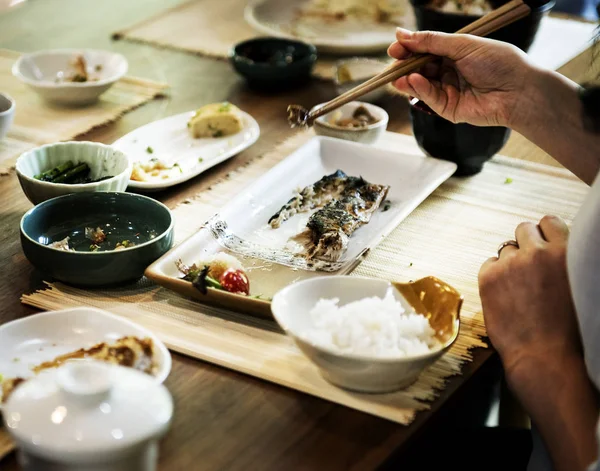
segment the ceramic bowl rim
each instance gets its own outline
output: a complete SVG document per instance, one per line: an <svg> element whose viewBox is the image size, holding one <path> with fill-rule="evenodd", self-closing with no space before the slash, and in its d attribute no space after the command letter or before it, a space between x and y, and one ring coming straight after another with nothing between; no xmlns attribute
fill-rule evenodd
<svg viewBox="0 0 600 471"><path fill-rule="evenodd" d="M128 62L124 55L116 52L105 50L89 48L83 48L79 49L73 48L62 48L58 49L51 49L38 51L21 55L12 66L12 74L24 83L34 87L55 90L85 88L89 89L96 88L111 84L121 79L127 72L129 67ZM118 58L122 64L114 74L101 80L90 82L64 82L56 83L48 81L36 80L26 77L21 71L21 67L25 59L29 59L34 60L39 57L44 56L51 56L65 54L84 54L86 52L111 56Z"/></svg>
<svg viewBox="0 0 600 471"><path fill-rule="evenodd" d="M262 36L242 41L236 44L230 49L229 56L232 61L236 63L242 63L249 66L259 68L265 70L285 70L294 67L298 67L304 65L311 65L315 63L318 56L316 47L314 45L298 40L266 36ZM266 41L272 41L282 44L286 44L300 46L306 49L307 54L297 61L283 65L275 65L264 62L257 62L238 52L241 47L252 44L265 42Z"/></svg>
<svg viewBox="0 0 600 471"><path fill-rule="evenodd" d="M0 92L0 96L1 96L7 99L10 103L10 107L3 111L0 111L0 117L3 117L10 114L14 113L16 106L16 102L9 94L2 92Z"/></svg>
<svg viewBox="0 0 600 471"><path fill-rule="evenodd" d="M170 209L161 202L147 196L133 193L119 192L81 192L77 193L73 193L52 198L40 203L27 211L20 220L20 232L28 241L41 248L60 253L81 256L105 256L114 254L125 253L146 247L152 245L168 236L173 230L174 226L174 218ZM29 235L24 229L24 224L27 219L35 211L42 207L58 200L64 200L74 198L92 197L93 196L97 197L100 195L108 195L128 198L135 197L157 205L165 210L169 217L169 226L162 232L154 238L141 244L130 247L117 251L112 250L108 251L89 252L81 251L66 251L54 248L40 243Z"/></svg>
<svg viewBox="0 0 600 471"><path fill-rule="evenodd" d="M105 183L112 183L123 177L127 172L130 176L132 169L132 163L130 158L122 151L110 145L104 144L98 142L84 141L68 141L43 145L29 150L22 153L17 160L15 166L17 175L23 178L27 181L41 187L63 189L63 190L76 189L88 189L93 188ZM126 159L127 165L125 169L110 178L100 181L85 183L74 184L62 183L55 183L38 180L24 173L20 167L25 160L38 151L55 147L90 147L90 145L97 148L101 148L113 151L116 154Z"/></svg>
<svg viewBox="0 0 600 471"><path fill-rule="evenodd" d="M360 101L352 101L342 106L342 107L355 104L356 107L363 106L370 110L371 112L373 107L381 116L376 122L360 128L350 128L338 126L330 123L325 119L331 112L319 117L315 120L314 124L326 128L339 132L359 133L364 132L382 127L386 127L389 121L389 114L382 108L374 104ZM323 105L318 105L314 108L316 109Z"/></svg>
<svg viewBox="0 0 600 471"><path fill-rule="evenodd" d="M433 8L429 8L429 5L427 3L415 2L414 0L410 0L411 6L414 8L423 9L427 9L436 13L450 17L459 18L463 18L468 19L472 22L484 16L484 15L467 14L455 12L446 12ZM553 8L556 4L556 0L547 0L545 3L539 6L531 8L531 14L536 13L545 13Z"/></svg>
<svg viewBox="0 0 600 471"><path fill-rule="evenodd" d="M317 282L321 279L326 279L343 283L347 279L358 280L363 280L371 282L375 281L393 288L393 284L389 281L381 279L366 277L349 277L346 275L335 275L310 278L296 282L285 287L278 291L273 297L271 303L271 309L273 316L280 327L297 343L307 345L319 351L340 359L361 362L366 362L389 365L390 364L411 363L415 361L433 359L451 347L458 337L460 329L460 316L455 320L456 326L452 336L445 342L437 348L429 352L417 355L398 357L379 357L364 355L353 353L341 353L331 348L314 343L301 337L293 331L277 312L278 310L279 299L284 295L293 290L298 286Z"/></svg>

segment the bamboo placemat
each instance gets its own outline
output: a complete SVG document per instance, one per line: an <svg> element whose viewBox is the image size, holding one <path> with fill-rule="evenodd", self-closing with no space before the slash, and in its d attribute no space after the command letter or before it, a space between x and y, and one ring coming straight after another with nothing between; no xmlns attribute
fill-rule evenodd
<svg viewBox="0 0 600 471"><path fill-rule="evenodd" d="M458 289L466 297L461 316L461 333L456 343L443 358L424 372L416 383L405 391L384 395L367 395L345 392L326 383L286 336L272 322L204 306L144 280L135 285L118 289L87 291L57 283L49 284L49 288L21 298L23 303L48 310L84 305L100 307L133 320L152 330L173 350L219 365L403 424L410 424L418 410L426 409L450 376L460 374L461 366L471 359L470 348L486 346L480 338L485 334L477 288L477 274L482 261L494 254L498 243L512 237L515 226L523 220L536 221L547 213L557 214L570 222L587 193L587 187L565 170L498 156L477 176L466 179L452 178L440 187L389 236L375 248L351 275L406 281L434 274ZM295 136L265 156L234 172L208 190L186 201L175 209L177 243L195 232L233 193L254 180L312 136L307 132ZM412 154L411 158L423 158L412 137L387 132L377 146Z"/></svg>
<svg viewBox="0 0 600 471"><path fill-rule="evenodd" d="M13 98L16 103L15 120L6 138L0 142L0 171L6 173L22 152L40 145L72 139L94 128L115 120L125 113L162 94L166 90L167 85L135 77L124 77L106 92L95 105L83 107L60 107L47 104L32 90L12 75L11 69L20 54L14 51L0 49L0 90Z"/></svg>
<svg viewBox="0 0 600 471"><path fill-rule="evenodd" d="M232 45L261 35L248 25L244 18L244 7L249 3L245 0L191 0L159 13L130 27L114 33L114 37L175 49L205 56L223 59L227 57ZM544 17L542 21L534 43L529 52L532 61L539 66L555 70L579 54L590 46L595 25L587 22L557 17ZM318 61L314 71L315 76L324 79L333 79L334 64L339 58L322 56ZM412 11L409 7L407 25L415 23ZM556 33L568 31L568 36ZM390 61L385 55L379 59ZM390 43L395 39L390 36ZM388 90L393 91L390 86Z"/></svg>
<svg viewBox="0 0 600 471"><path fill-rule="evenodd" d="M264 35L256 32L244 19L244 9L248 3L246 0L193 0L171 8L126 29L114 33L113 37L179 50L214 58L225 59L233 46L239 42ZM323 79L332 79L334 74L334 63L341 58L323 56L319 59L312 74ZM389 61L389 57L382 55L381 60ZM412 25L412 10L409 9ZM390 44L394 39L392 35Z"/></svg>

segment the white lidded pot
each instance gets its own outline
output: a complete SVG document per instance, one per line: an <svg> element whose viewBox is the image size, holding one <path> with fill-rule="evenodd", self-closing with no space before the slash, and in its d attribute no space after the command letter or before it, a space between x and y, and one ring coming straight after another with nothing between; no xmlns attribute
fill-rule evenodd
<svg viewBox="0 0 600 471"><path fill-rule="evenodd" d="M8 399L3 409L3 416L7 429L18 444L20 464L25 471L155 471L158 455L158 441L168 430L173 412L173 403L171 395L165 387L156 383L153 377L134 369L93 361L74 361L54 370L45 371L18 386Z"/></svg>

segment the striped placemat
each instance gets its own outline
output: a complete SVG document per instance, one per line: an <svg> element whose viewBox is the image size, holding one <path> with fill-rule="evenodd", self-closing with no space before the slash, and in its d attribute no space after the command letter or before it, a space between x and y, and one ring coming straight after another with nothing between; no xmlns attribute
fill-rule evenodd
<svg viewBox="0 0 600 471"><path fill-rule="evenodd" d="M0 142L0 174L6 174L21 153L37 146L60 141L70 140L94 128L108 123L117 119L125 113L164 93L168 85L134 77L124 77L99 98L97 103L84 107L63 107L50 105L45 102L32 90L12 75L11 68L21 53L0 48L0 90L13 98L16 102L15 119L6 138Z"/></svg>
<svg viewBox="0 0 600 471"><path fill-rule="evenodd" d="M173 350L225 367L403 424L410 424L417 411L429 408L429 403L443 387L447 378L460 373L462 365L471 359L470 348L486 346L481 339L485 333L478 294L477 275L481 263L494 253L499 243L512 237L516 225L523 220L536 221L547 213L557 214L570 222L587 193L587 187L565 170L497 156L476 176L464 179L452 178L440 187L391 234L375 248L351 275L376 277L391 280L406 281L434 274L464 294L465 301L461 315L461 331L458 340L448 353L423 373L418 381L406 390L391 394L369 395L345 392L326 383L290 340L270 321L207 307L144 280L135 285L117 289L88 291L53 282L47 289L21 297L24 303L46 310L51 310L83 305L100 307L130 319L152 330ZM177 242L190 235L234 193L253 181L312 136L310 131L293 137L268 154L231 173L224 180L175 208ZM423 158L412 137L388 132L376 146L400 151L412 158Z"/></svg>

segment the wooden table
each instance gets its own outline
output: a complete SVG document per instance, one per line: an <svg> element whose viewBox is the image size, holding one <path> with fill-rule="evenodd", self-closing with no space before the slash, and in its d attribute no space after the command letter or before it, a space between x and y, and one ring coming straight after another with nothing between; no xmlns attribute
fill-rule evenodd
<svg viewBox="0 0 600 471"><path fill-rule="evenodd" d="M430 411L419 413L413 425L405 427L177 354L173 354L173 370L166 384L174 396L176 405L174 421L170 433L161 445L160 470L323 469L329 470L372 469L380 466L396 450L400 449L421 432L471 383L476 383L493 359L493 351L481 349L475 352L475 360L465 367L463 376L452 379ZM127 42L111 42L110 34L179 2L175 0L29 0L24 6L0 16L0 47L27 52L40 49L64 47L89 47L111 49L124 53L130 63L130 74L166 82L172 87L169 98L155 101L127 114L115 123L89 133L81 139L110 143L131 130L157 119L192 109L209 102L228 100L253 114L261 126L261 139L252 148L200 177L156 196L171 207L202 190L228 172L269 149L293 133L285 122L285 108L290 101L308 104L321 102L334 96L331 84L317 82L299 91L272 95L252 93L232 71L227 63ZM19 219L31 206L19 188L16 176L0 177L0 259L4 261L0 276L0 324L31 314L33 310L20 304L19 296L40 286L40 276L24 258L19 241ZM542 152L519 136L513 136L503 154L558 165ZM384 105L390 114L390 130L410 133L407 104L401 97L391 97ZM590 53L585 53L563 68L565 74L577 81L585 81L590 59ZM12 454L0 464L2 471L18 470Z"/></svg>

